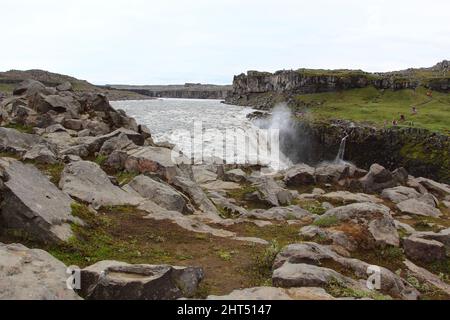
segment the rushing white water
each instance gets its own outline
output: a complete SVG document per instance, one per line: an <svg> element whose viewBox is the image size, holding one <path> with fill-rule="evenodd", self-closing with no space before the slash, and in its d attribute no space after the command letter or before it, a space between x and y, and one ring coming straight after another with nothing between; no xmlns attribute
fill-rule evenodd
<svg viewBox="0 0 450 320"><path fill-rule="evenodd" d="M201 159L216 158L226 159L229 164L230 153L227 149L225 153L217 150L226 149L224 141L225 132L234 131L249 133L258 131L257 127L248 120L246 116L255 110L243 107L223 104L218 100L172 99L157 99L153 100L127 101L118 101L110 102L115 109L123 109L130 116L134 117L139 124L145 125L151 130L153 138L156 142L169 142L175 144L186 156L196 157L199 150ZM260 151L261 145L268 145L268 149L275 149L271 144L270 137L259 136L258 140L247 139L247 143L242 143L235 139L235 147L231 157L237 163L249 163L248 158L258 154L258 163L274 167L286 167L286 164L280 164L280 157L285 158L277 152L265 154ZM199 125L201 132L201 141L197 141Z"/></svg>

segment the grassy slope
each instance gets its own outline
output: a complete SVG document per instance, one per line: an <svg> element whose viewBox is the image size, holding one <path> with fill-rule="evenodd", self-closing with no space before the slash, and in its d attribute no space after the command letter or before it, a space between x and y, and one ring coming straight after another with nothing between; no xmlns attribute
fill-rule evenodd
<svg viewBox="0 0 450 320"><path fill-rule="evenodd" d="M412 90L407 90L393 91L389 90L381 91L371 87L367 88L350 90L337 93L328 93L301 95L297 96L296 100L299 104L304 103L313 105L309 110L312 116L316 119L344 119L362 122L370 122L378 126L383 126L386 119L390 125L393 119L399 119L401 114L405 114L407 122L402 125L409 126L412 120L414 127L420 127L435 131L450 133L450 95L442 93L434 92L432 101L426 95L427 90L419 87L416 91ZM412 116L411 111L411 105L416 105L418 109L418 115Z"/></svg>

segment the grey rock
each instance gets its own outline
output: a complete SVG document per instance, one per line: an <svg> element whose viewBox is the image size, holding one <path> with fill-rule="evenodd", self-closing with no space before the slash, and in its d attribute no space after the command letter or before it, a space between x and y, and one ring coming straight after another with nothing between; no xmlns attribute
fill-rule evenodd
<svg viewBox="0 0 450 320"><path fill-rule="evenodd" d="M324 261L329 261L331 260L339 265L344 269L353 271L356 277L362 280L367 280L369 276L368 270L371 265L361 260L343 257L330 249L329 247L310 242L290 245L282 249L280 253L276 257L273 268L276 269L287 263L294 264L302 264L319 265ZM379 266L381 279L381 292L385 293L397 298L410 300L419 298L420 294L417 290L404 280L391 271Z"/></svg>
<svg viewBox="0 0 450 320"><path fill-rule="evenodd" d="M434 240L428 240L416 237L413 235L403 240L403 247L405 251L406 256L410 259L417 261L429 263L437 261L441 261L446 259L446 250L444 244Z"/></svg>
<svg viewBox="0 0 450 320"><path fill-rule="evenodd" d="M73 89L72 85L69 81L65 81L67 82L62 83L55 87L59 91L72 91Z"/></svg>
<svg viewBox="0 0 450 320"><path fill-rule="evenodd" d="M186 204L185 197L177 191L168 185L154 180L149 177L141 175L133 179L128 185L137 192L141 196L145 198L150 199L157 204L166 209L171 211L186 212Z"/></svg>
<svg viewBox="0 0 450 320"><path fill-rule="evenodd" d="M424 238L424 239L433 240L443 243L449 250L450 248L450 228L446 228L448 229L442 230L438 233L432 232L418 232L414 234L415 237Z"/></svg>
<svg viewBox="0 0 450 320"><path fill-rule="evenodd" d="M417 215L424 216L438 217L442 215L442 214L439 209L433 207L426 203L420 201L416 199L410 199L401 202L397 204L397 207L402 213L407 214Z"/></svg>
<svg viewBox="0 0 450 320"><path fill-rule="evenodd" d="M247 175L243 170L239 169L235 169L225 172L224 179L225 181L229 181L239 183L243 183L247 181L248 180Z"/></svg>
<svg viewBox="0 0 450 320"><path fill-rule="evenodd" d="M365 192L377 192L387 188L395 187L397 183L394 179L391 172L383 167L377 164L373 164L370 169L366 176L359 180Z"/></svg>
<svg viewBox="0 0 450 320"><path fill-rule="evenodd" d="M53 164L57 163L57 158L56 156L47 146L43 145L35 145L28 151L27 151L23 157L23 160L29 160L33 161L37 163L46 164Z"/></svg>
<svg viewBox="0 0 450 320"><path fill-rule="evenodd" d="M376 244L380 244L384 245L387 244L395 246L399 246L399 236L389 208L383 205L371 203L356 203L347 206L339 207L329 210L323 215L316 219L320 219L333 217L342 222L347 221L357 222L360 226L365 227L374 239Z"/></svg>
<svg viewBox="0 0 450 320"><path fill-rule="evenodd" d="M22 133L14 129L11 129L0 127L0 151L5 152L9 152L14 154L21 155L25 154L27 151L31 150L33 146L40 144L45 144L42 138L36 135Z"/></svg>
<svg viewBox="0 0 450 320"><path fill-rule="evenodd" d="M315 183L315 169L305 164L299 164L289 169L286 173L284 181L285 181L287 186L299 186L313 184Z"/></svg>
<svg viewBox="0 0 450 320"><path fill-rule="evenodd" d="M427 270L416 265L412 262L408 260L405 260L404 263L407 268L414 276L420 280L425 282L441 290L447 294L448 295L450 295L450 285L441 280L441 278L436 275L435 275Z"/></svg>
<svg viewBox="0 0 450 320"><path fill-rule="evenodd" d="M438 197L445 197L450 195L450 188L448 185L424 178L417 178L416 181L417 181L423 186L431 193Z"/></svg>
<svg viewBox="0 0 450 320"><path fill-rule="evenodd" d="M292 194L288 190L284 189L279 185L277 183L273 178L269 177L263 177L256 183L253 185L260 191L256 195L258 200L267 204L275 207L281 205L289 205L293 199Z"/></svg>
<svg viewBox="0 0 450 320"><path fill-rule="evenodd" d="M320 196L321 199L328 201L338 201L346 203L351 203L355 202L358 203L365 202L378 203L382 203L383 201L377 197L373 195L370 195L362 193L352 193L348 191L335 191L337 192L333 192L325 194Z"/></svg>
<svg viewBox="0 0 450 320"><path fill-rule="evenodd" d="M220 215L216 207L206 195L204 191L193 181L189 178L180 176L173 177L173 185L175 186L185 194L189 196L189 197L196 207L200 209L204 213L208 214L212 218L218 219Z"/></svg>
<svg viewBox="0 0 450 320"><path fill-rule="evenodd" d="M86 268L81 271L81 295L88 299L99 300L169 300L178 299L184 297L192 297L196 292L199 284L204 276L203 269L196 267L174 267L166 265L132 265L121 262L113 261L103 261Z"/></svg>
<svg viewBox="0 0 450 320"><path fill-rule="evenodd" d="M317 183L336 183L341 180L348 178L352 176L355 170L354 166L347 165L333 164L323 164L315 168L315 178Z"/></svg>
<svg viewBox="0 0 450 320"><path fill-rule="evenodd" d="M14 88L13 93L15 95L20 95L24 94L28 95L32 95L36 93L42 92L46 90L46 87L40 82L33 80L29 79L22 82Z"/></svg>
<svg viewBox="0 0 450 320"><path fill-rule="evenodd" d="M66 281L68 277L65 265L43 250L31 249L19 244L14 244L6 245L0 243L0 300L79 300L81 299L74 291L67 288Z"/></svg>
<svg viewBox="0 0 450 320"><path fill-rule="evenodd" d="M131 194L112 184L106 173L95 163L87 161L78 161L66 165L61 177L59 185L62 190L71 196L96 206L134 205L141 203L144 199Z"/></svg>
<svg viewBox="0 0 450 320"><path fill-rule="evenodd" d="M287 262L273 272L272 281L274 286L286 288L295 287L325 287L333 281L338 281L350 287L353 286L357 286L356 282L331 269L308 264L297 263L295 264Z"/></svg>
<svg viewBox="0 0 450 320"><path fill-rule="evenodd" d="M36 238L44 241L55 242L67 241L73 234L70 225L72 223L83 224L80 220L72 216L71 207L73 200L67 195L54 186L42 173L33 166L29 165L25 165L18 161L1 157L0 162L0 170L2 173L2 181L1 186L3 203L0 217L3 222L2 224L5 228L18 229L24 230Z"/></svg>
<svg viewBox="0 0 450 320"><path fill-rule="evenodd" d="M172 150L164 148L154 147L142 147L128 152L127 153L128 157L125 163L126 170L131 172L146 173L155 173L170 183L177 174L177 166L172 159Z"/></svg>
<svg viewBox="0 0 450 320"><path fill-rule="evenodd" d="M387 199L397 204L406 200L411 199L415 199L419 198L421 194L414 189L412 188L401 186L397 186L399 187L391 188L383 190L381 194L382 198Z"/></svg>
<svg viewBox="0 0 450 320"><path fill-rule="evenodd" d="M310 287L302 288L292 288L288 289L284 288L264 287L254 287L256 288L251 288L236 290L225 296L208 296L207 300L281 300L334 300L334 298L321 288Z"/></svg>
<svg viewBox="0 0 450 320"><path fill-rule="evenodd" d="M79 131L83 129L83 121L79 119L65 119L64 123L63 124L65 128L72 130Z"/></svg>

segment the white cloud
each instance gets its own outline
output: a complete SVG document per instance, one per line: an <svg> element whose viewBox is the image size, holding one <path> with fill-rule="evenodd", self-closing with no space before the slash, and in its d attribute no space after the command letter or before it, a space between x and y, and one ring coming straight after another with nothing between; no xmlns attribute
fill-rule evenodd
<svg viewBox="0 0 450 320"><path fill-rule="evenodd" d="M230 83L233 75L251 69L273 71L280 69L307 67L334 68L361 68L371 71L379 71L417 66L429 66L447 57L450 51L448 15L450 4L447 0L420 1L416 0L377 1L373 0L362 1L352 0L335 1L253 0L240 1L234 0L176 0L156 1L134 0L85 0L71 1L45 0L2 0L0 26L2 31L0 55L0 70L39 68L72 75L97 83L165 83L202 82Z"/></svg>

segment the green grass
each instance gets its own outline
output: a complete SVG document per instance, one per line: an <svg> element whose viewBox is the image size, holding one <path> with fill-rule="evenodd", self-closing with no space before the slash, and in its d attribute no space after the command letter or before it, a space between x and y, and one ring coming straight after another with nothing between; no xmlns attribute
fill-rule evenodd
<svg viewBox="0 0 450 320"><path fill-rule="evenodd" d="M384 295L376 291L365 291L348 287L346 286L336 279L333 279L327 284L326 291L334 297L338 298L351 297L359 299L366 298L377 300L391 300L393 299L389 296Z"/></svg>
<svg viewBox="0 0 450 320"><path fill-rule="evenodd" d="M0 83L0 92L8 94L12 94L13 91L15 86L17 85L13 84L10 84Z"/></svg>
<svg viewBox="0 0 450 320"><path fill-rule="evenodd" d="M107 160L108 158L108 156L103 155L99 155L95 158L94 162L100 166L103 166Z"/></svg>
<svg viewBox="0 0 450 320"><path fill-rule="evenodd" d="M438 132L450 133L450 95L433 91L433 98L431 99L426 95L427 89L420 87L416 91L409 89L396 91L390 90L381 91L373 87L366 88L347 90L342 92L311 94L299 95L295 97L296 103L300 106L305 104L309 106L307 116L315 120L343 119L348 120L371 123L379 127L383 127L386 120L390 127L393 119L399 119L402 114L406 116L406 122L399 126L411 126L423 128ZM418 109L418 115L411 115L411 108L414 104Z"/></svg>
<svg viewBox="0 0 450 320"><path fill-rule="evenodd" d="M116 172L115 176L120 186L127 184L133 180L133 179L139 175L139 173L131 172L121 171L117 173Z"/></svg>
<svg viewBox="0 0 450 320"><path fill-rule="evenodd" d="M20 132L28 134L33 134L33 127L19 124L11 124L11 123L4 126L6 128L14 129Z"/></svg>
<svg viewBox="0 0 450 320"><path fill-rule="evenodd" d="M328 217L322 217L316 220L316 221L312 224L318 227L325 227L325 228L337 225L338 223L339 225L339 220L334 216L330 216Z"/></svg>

